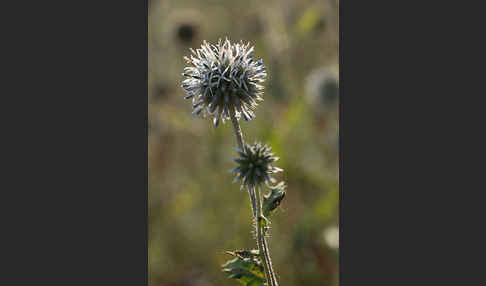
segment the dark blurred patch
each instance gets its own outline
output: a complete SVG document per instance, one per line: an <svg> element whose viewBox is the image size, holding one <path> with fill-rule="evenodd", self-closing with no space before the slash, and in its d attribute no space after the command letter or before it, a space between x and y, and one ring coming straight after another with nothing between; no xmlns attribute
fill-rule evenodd
<svg viewBox="0 0 486 286"><path fill-rule="evenodd" d="M319 96L322 103L332 105L336 104L338 100L339 96L339 85L337 80L330 78L320 82L319 91Z"/></svg>
<svg viewBox="0 0 486 286"><path fill-rule="evenodd" d="M169 86L165 83L158 83L154 89L153 94L155 100L162 100L167 98L170 92L170 90Z"/></svg>
<svg viewBox="0 0 486 286"><path fill-rule="evenodd" d="M328 67L325 66L314 70L310 72L306 79L307 98L316 111L321 114L325 114L336 109L338 103L339 97L339 80L338 75L330 66Z"/></svg>
<svg viewBox="0 0 486 286"><path fill-rule="evenodd" d="M191 45L197 36L198 32L198 28L196 24L187 22L186 23L182 23L177 26L176 29L175 33L176 35L176 39L181 43L185 45Z"/></svg>
<svg viewBox="0 0 486 286"><path fill-rule="evenodd" d="M327 22L325 18L323 17L321 17L317 22L314 28L315 33L316 32L320 32L325 31L325 30L327 27Z"/></svg>

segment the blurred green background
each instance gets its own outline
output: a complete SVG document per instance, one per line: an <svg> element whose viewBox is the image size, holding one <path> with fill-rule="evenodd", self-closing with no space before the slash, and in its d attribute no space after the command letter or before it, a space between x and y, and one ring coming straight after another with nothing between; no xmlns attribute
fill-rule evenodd
<svg viewBox="0 0 486 286"><path fill-rule="evenodd" d="M275 178L288 182L287 194L278 211L272 216L269 243L274 266L280 285L338 285L339 160L338 113L338 1L241 1L149 0L149 242L149 286L179 286L239 285L236 281L227 279L220 266L231 257L223 252L228 250L257 248L252 232L251 213L248 194L232 182L233 176L226 171L235 166L231 160L235 155L236 142L230 122L214 128L209 120L193 116L190 100L183 100L184 93L180 86L184 65L183 56L189 54L189 47L198 48L203 40L215 43L220 38L228 37L232 41L250 41L255 47L255 57L263 60L268 69L264 100L256 110L256 119L250 122L240 121L245 141L252 143L257 140L270 144L281 159L274 165L285 170Z"/></svg>

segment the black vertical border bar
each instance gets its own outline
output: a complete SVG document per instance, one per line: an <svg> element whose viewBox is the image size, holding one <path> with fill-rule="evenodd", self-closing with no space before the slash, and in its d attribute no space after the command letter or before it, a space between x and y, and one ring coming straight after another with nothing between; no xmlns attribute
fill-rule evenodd
<svg viewBox="0 0 486 286"><path fill-rule="evenodd" d="M1 66L7 71L2 84L9 91L3 91L2 115L13 112L4 118L2 132L2 161L3 165L1 209L2 215L2 260L4 266L0 280L0 285L148 285L147 219L148 197L147 117L148 113L148 1L87 1L55 1L16 3L3 10L8 28L1 39L6 49Z"/></svg>
<svg viewBox="0 0 486 286"><path fill-rule="evenodd" d="M385 1L348 2L339 1L340 111L339 123L340 153L339 181L340 185L340 242L339 246L340 286L361 285L410 285L427 283L422 279L430 264L421 269L417 268L428 251L420 252L418 242L426 236L417 228L425 217L418 206L424 197L421 182L417 182L417 171L421 166L423 158L417 158L418 151L412 149L414 145L423 146L424 138L412 133L418 130L425 121L416 110L423 102L425 95L412 79L424 71L422 66L427 60L417 61L418 57L413 50L423 53L422 42L416 39L425 26L417 26L417 11L421 11L425 5L411 2L400 5ZM411 237L415 235L421 239Z"/></svg>

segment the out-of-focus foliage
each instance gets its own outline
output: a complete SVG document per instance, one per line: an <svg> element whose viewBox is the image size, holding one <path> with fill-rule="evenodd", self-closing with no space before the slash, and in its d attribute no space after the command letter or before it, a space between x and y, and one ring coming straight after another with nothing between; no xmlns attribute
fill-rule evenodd
<svg viewBox="0 0 486 286"><path fill-rule="evenodd" d="M338 1L289 1L167 0L150 0L149 5L149 264L149 286L182 286L239 285L220 270L229 258L224 250L239 248L256 249L251 219L252 215L248 194L232 183L234 176L226 172L235 165L231 159L238 156L232 126L227 123L214 129L210 120L193 117L191 104L184 98L184 91L180 87L184 63L183 56L190 54L189 48L198 48L203 40L214 42L227 36L232 41L250 41L255 47L255 56L264 60L268 75L265 87L264 101L256 108L256 118L250 122L241 121L244 138L248 143L258 141L272 145L272 152L281 159L277 163L285 172L276 174L275 179L286 182L285 198L273 213L269 241L271 257L277 277L282 286L301 285L338 286L338 240L337 236L339 192L338 173L339 160L338 111L335 88L338 81Z"/></svg>

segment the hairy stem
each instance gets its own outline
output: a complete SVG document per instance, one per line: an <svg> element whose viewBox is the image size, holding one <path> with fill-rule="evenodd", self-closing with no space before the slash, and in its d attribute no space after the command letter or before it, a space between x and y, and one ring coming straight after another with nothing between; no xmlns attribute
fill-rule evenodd
<svg viewBox="0 0 486 286"><path fill-rule="evenodd" d="M245 151L243 147L244 146L243 135L237 118L236 117L235 112L233 108L231 108L230 111L230 115L233 126L236 139L239 149L241 149L244 153ZM249 190L249 193L251 205L253 213L253 216L256 217L256 204L254 190Z"/></svg>
<svg viewBox="0 0 486 286"><path fill-rule="evenodd" d="M257 206L255 193L254 189L250 189L249 192L250 200L253 213L253 216L256 220L257 214Z"/></svg>
<svg viewBox="0 0 486 286"><path fill-rule="evenodd" d="M230 115L231 119L234 129L234 131L239 149L240 149L244 152L245 151L243 147L244 145L243 137L241 129L235 114L235 110L232 108L230 108Z"/></svg>
<svg viewBox="0 0 486 286"><path fill-rule="evenodd" d="M262 256L263 266L264 266L265 274L269 286L278 286L278 285L273 269L269 251L265 237L264 230L264 225L262 225L261 220L265 220L262 213L262 206L260 193L259 186L254 193L256 197L257 207L256 226L257 236L257 240L259 251Z"/></svg>
<svg viewBox="0 0 486 286"><path fill-rule="evenodd" d="M264 233L263 226L260 221L264 219L262 212L262 204L261 199L260 192L259 188L249 188L249 193L251 204L256 225L257 241L259 252L263 258L262 260L265 274L268 286L278 286L273 269L268 248ZM239 148L245 153L244 145L243 136L240 126L236 117L234 109L230 109L230 115L233 126L236 139Z"/></svg>

